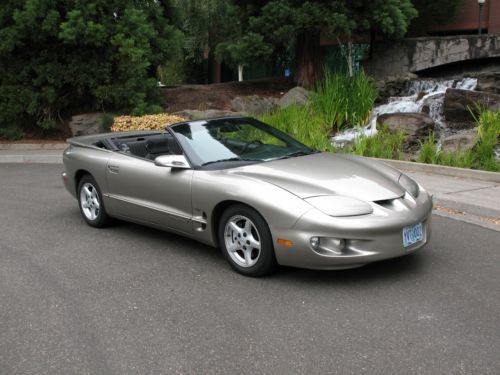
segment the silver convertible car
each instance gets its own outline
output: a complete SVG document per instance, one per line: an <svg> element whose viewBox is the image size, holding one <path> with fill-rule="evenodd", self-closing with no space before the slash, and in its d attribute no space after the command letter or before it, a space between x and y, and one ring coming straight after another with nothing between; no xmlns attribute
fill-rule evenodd
<svg viewBox="0 0 500 375"><path fill-rule="evenodd" d="M272 272L279 265L328 270L359 267L368 263L413 253L429 241L432 200L422 187L406 175L380 162L356 156L319 152L307 147L285 134L252 118L228 117L206 120L185 122L172 125L164 131L126 132L69 138L70 147L64 151L64 170L62 177L67 190L77 199L83 219L92 227L105 227L113 217L177 233L220 248L231 267L244 275L259 276Z"/></svg>

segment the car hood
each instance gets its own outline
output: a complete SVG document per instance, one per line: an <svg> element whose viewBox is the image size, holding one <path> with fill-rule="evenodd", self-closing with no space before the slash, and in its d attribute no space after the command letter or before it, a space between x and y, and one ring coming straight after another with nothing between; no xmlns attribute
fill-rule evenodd
<svg viewBox="0 0 500 375"><path fill-rule="evenodd" d="M338 195L347 196L367 201L375 201L395 199L403 196L406 191L397 183L400 172L371 159L328 153L318 153L310 155L266 162L227 170L226 173L239 175L254 178L265 181L287 190L302 198L324 195Z"/></svg>

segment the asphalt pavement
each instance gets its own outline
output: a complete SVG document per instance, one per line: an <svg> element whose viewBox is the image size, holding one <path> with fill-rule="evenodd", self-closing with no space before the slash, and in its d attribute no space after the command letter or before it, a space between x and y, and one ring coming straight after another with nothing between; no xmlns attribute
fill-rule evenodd
<svg viewBox="0 0 500 375"><path fill-rule="evenodd" d="M500 374L500 232L437 216L433 217L433 238L425 249L411 256L373 264L356 270L322 272L283 268L274 276L261 279L246 278L233 272L217 250L178 236L128 223L118 223L107 229L94 229L85 225L79 214L77 204L64 189L60 180L61 165L0 164L0 374L239 374L262 373L287 374Z"/></svg>

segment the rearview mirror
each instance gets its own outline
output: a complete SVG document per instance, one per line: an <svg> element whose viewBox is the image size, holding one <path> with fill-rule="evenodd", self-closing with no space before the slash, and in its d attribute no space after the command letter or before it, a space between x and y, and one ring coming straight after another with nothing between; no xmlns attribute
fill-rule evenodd
<svg viewBox="0 0 500 375"><path fill-rule="evenodd" d="M154 163L156 166L165 167L169 167L173 169L190 169L191 167L188 162L184 155L162 155L164 156L159 156L155 158Z"/></svg>

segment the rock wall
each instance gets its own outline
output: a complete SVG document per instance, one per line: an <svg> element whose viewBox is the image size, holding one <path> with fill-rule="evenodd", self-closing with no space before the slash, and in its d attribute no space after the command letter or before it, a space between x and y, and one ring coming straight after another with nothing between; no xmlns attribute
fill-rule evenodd
<svg viewBox="0 0 500 375"><path fill-rule="evenodd" d="M363 63L366 72L375 77L381 78L404 75L410 72L414 73L427 69L451 63L467 60L473 60L483 58L500 57L500 34L480 36L461 36L439 37L410 38L395 42L375 43L373 47L372 59L366 59Z"/></svg>

